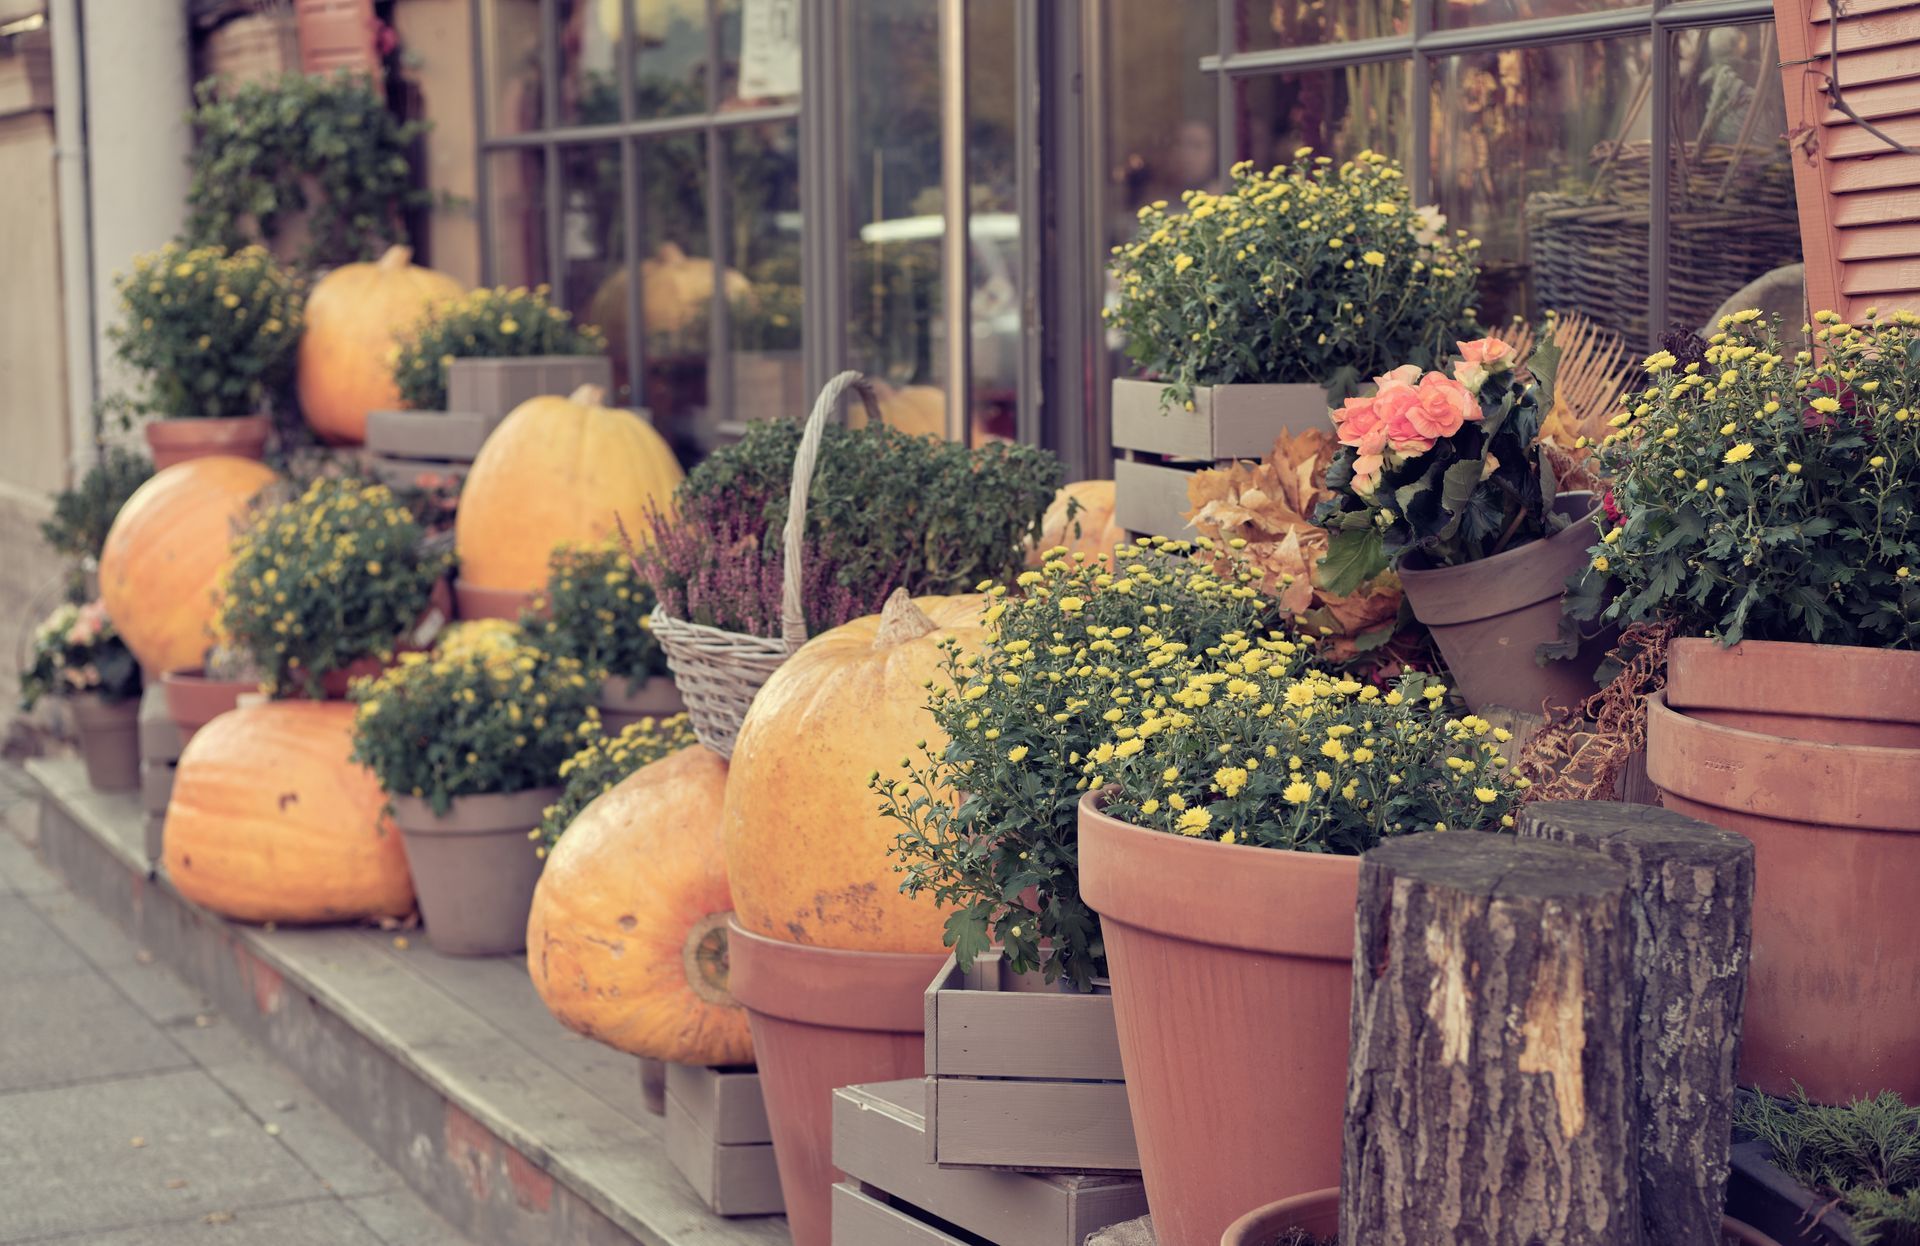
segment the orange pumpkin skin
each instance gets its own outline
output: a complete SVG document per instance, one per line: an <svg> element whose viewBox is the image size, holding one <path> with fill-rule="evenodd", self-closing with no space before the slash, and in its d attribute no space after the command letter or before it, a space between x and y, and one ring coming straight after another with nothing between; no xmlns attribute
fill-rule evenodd
<svg viewBox="0 0 1920 1246"><path fill-rule="evenodd" d="M156 674L202 666L220 608L220 581L229 563L235 528L254 496L277 476L260 462L229 456L213 456L180 463L157 472L127 500L111 525L100 560L99 582L107 613L143 667Z"/></svg>
<svg viewBox="0 0 1920 1246"><path fill-rule="evenodd" d="M1079 553L1111 564L1115 546L1128 540L1127 533L1114 521L1115 485L1111 480L1090 480L1062 486L1045 514L1041 536L1028 550L1028 566L1037 567L1043 562L1046 551L1063 546L1071 553ZM1079 510L1070 521L1067 515L1069 500L1079 502Z"/></svg>
<svg viewBox="0 0 1920 1246"><path fill-rule="evenodd" d="M728 764L711 751L697 745L647 765L604 793L579 814L551 852L536 891L527 929L528 968L536 990L553 1015L570 1028L626 1053L680 1063L708 1065L748 1063L753 1059L746 1014L725 992L725 919L732 906L719 834Z"/></svg>
<svg viewBox="0 0 1920 1246"><path fill-rule="evenodd" d="M918 633L919 623L898 627L900 595L880 615L859 619L815 637L780 667L757 695L737 739L726 798L725 847L737 919L749 930L783 941L842 949L922 953L942 952L945 912L926 894L903 897L890 851L899 827L877 811L878 799L867 785L873 771L892 775L923 739L937 752L944 742L926 706L926 681L945 682L940 643L950 637L976 652L985 638L980 625L982 597L924 597L911 602L934 630Z"/></svg>
<svg viewBox="0 0 1920 1246"><path fill-rule="evenodd" d="M666 441L644 420L630 412L601 406L598 387L584 386L571 397L543 396L522 403L489 435L466 478L456 519L456 551L463 582L492 590L533 591L545 586L551 550L563 543L590 544L614 535L617 515L629 533L642 533L650 505L668 511L683 472Z"/></svg>
<svg viewBox="0 0 1920 1246"><path fill-rule="evenodd" d="M386 797L370 770L350 761L354 706L340 702L286 701L242 707L219 716L195 734L179 760L163 832L163 864L171 882L187 899L237 921L309 924L404 916L413 910L414 896L401 836L385 813Z"/></svg>
<svg viewBox="0 0 1920 1246"><path fill-rule="evenodd" d="M321 439L334 444L362 444L369 411L400 407L401 399L392 375L392 355L400 339L430 308L460 298L465 287L453 277L411 264L411 249L396 245L375 262L344 265L318 281L307 298L304 327L298 349L296 378L299 404L307 423Z"/></svg>

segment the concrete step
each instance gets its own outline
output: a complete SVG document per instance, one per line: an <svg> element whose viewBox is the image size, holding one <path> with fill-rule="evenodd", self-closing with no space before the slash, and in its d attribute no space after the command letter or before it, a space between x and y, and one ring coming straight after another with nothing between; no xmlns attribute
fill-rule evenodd
<svg viewBox="0 0 1920 1246"><path fill-rule="evenodd" d="M73 889L126 928L141 945L214 1001L231 1023L270 1049L452 1225L485 1246L616 1246L784 1246L788 1239L783 1217L720 1218L710 1213L669 1162L662 1120L645 1112L636 1061L563 1029L540 1005L519 958L463 959L437 956L420 936L405 940L369 928L267 929L234 924L186 901L148 867L138 794L95 793L76 759L29 762L41 792L40 852Z"/></svg>

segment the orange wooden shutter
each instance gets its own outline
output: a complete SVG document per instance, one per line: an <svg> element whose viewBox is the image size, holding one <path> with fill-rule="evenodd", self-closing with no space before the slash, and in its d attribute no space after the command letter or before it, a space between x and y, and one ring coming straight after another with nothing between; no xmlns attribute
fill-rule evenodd
<svg viewBox="0 0 1920 1246"><path fill-rule="evenodd" d="M1920 0L1841 0L1837 25L1831 0L1774 0L1811 311L1833 309L1851 321L1869 305L1920 311L1920 156L1897 150L1834 107L1832 49L1837 33L1840 93L1853 111L1902 145L1920 149Z"/></svg>

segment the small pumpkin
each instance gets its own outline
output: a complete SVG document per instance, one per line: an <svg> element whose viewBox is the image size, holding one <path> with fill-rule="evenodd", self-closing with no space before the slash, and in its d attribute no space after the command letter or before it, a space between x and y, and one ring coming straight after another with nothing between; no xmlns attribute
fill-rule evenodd
<svg viewBox="0 0 1920 1246"><path fill-rule="evenodd" d="M716 283L714 261L703 257L688 257L679 245L666 241L639 264L643 323L648 334L673 336L694 333L704 342L705 326ZM624 265L607 278L591 298L584 321L599 327L614 354L624 351L628 311L627 301L631 270ZM738 271L727 267L721 280L730 304L737 304L751 294L752 284Z"/></svg>
<svg viewBox="0 0 1920 1246"><path fill-rule="evenodd" d="M350 761L354 707L340 702L283 701L241 707L222 714L193 734L178 763L163 831L163 863L170 881L187 899L237 921L306 924L406 916L414 907L414 894L401 837L385 813L386 799L371 771Z"/></svg>
<svg viewBox="0 0 1920 1246"><path fill-rule="evenodd" d="M488 590L532 592L545 586L551 552L561 544L589 545L613 536L617 517L630 533L643 531L649 506L670 510L673 492L684 474L667 442L644 420L631 412L605 407L600 387L587 385L568 397L542 396L520 404L488 437L467 475L456 519L456 546L461 580Z"/></svg>
<svg viewBox="0 0 1920 1246"><path fill-rule="evenodd" d="M680 1063L711 1065L748 1063L753 1055L746 1014L727 992L727 918L732 906L719 833L728 764L706 748L695 745L644 766L594 800L574 819L549 856L535 894L527 931L528 968L537 992L553 1015L570 1028L626 1053Z"/></svg>
<svg viewBox="0 0 1920 1246"><path fill-rule="evenodd" d="M757 694L738 735L727 790L724 840L735 910L744 928L782 941L843 949L921 953L942 952L945 914L928 895L903 897L889 852L898 827L879 812L867 780L874 771L889 773L939 731L925 707L927 681L943 679L941 643L951 638L969 650L981 647L980 596L910 598L898 590L879 615L858 619L813 638L778 669Z"/></svg>
<svg viewBox="0 0 1920 1246"><path fill-rule="evenodd" d="M99 566L100 591L110 617L143 667L154 673L188 670L203 665L220 611L220 582L231 559L230 548L236 527L255 495L276 479L275 472L258 462L232 456L209 456L183 462L157 472L129 497L113 520L104 544Z"/></svg>
<svg viewBox="0 0 1920 1246"><path fill-rule="evenodd" d="M1028 549L1027 564L1034 567L1040 566L1048 550L1064 546L1070 553L1079 553L1111 563L1115 547L1128 539L1126 531L1114 520L1115 486L1112 480L1088 480L1062 486L1044 514L1042 534ZM1069 502L1078 502L1078 509L1071 520L1067 514Z"/></svg>
<svg viewBox="0 0 1920 1246"><path fill-rule="evenodd" d="M873 385L882 423L899 431L912 435L946 436L946 395L940 388L927 385L909 385L897 389L883 382L876 381ZM849 409L848 427L864 428L869 420L864 404L853 404Z"/></svg>
<svg viewBox="0 0 1920 1246"><path fill-rule="evenodd" d="M308 295L297 363L297 400L308 424L321 439L334 444L363 443L369 412L399 407L402 401L392 373L394 352L400 339L431 308L457 299L465 292L462 283L449 275L411 264L411 249L394 245L375 262L343 265L319 280Z"/></svg>

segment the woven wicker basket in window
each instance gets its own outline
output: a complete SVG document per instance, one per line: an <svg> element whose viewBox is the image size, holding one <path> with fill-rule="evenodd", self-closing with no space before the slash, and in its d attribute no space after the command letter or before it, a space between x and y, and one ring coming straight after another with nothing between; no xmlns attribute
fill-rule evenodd
<svg viewBox="0 0 1920 1246"><path fill-rule="evenodd" d="M808 638L801 588L808 495L825 425L837 412L841 398L850 388L862 398L871 424L882 423L872 385L858 372L846 371L832 378L821 392L807 420L795 458L783 542L782 634L776 638L754 636L670 617L657 605L650 617L651 629L662 645L693 726L703 745L730 759L741 723L761 686Z"/></svg>

